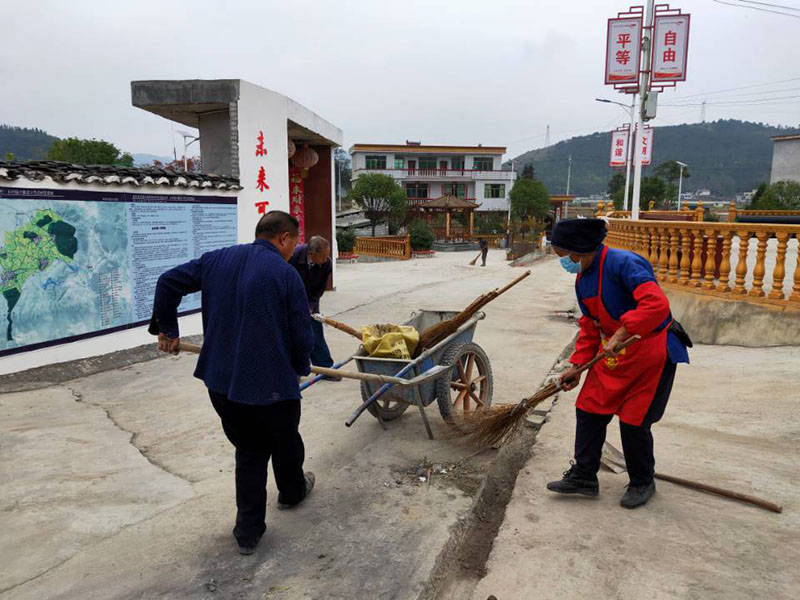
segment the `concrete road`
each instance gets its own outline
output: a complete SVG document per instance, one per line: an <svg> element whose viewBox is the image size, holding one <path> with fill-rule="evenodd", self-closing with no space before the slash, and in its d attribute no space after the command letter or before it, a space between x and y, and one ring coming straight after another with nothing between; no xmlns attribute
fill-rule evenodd
<svg viewBox="0 0 800 600"><path fill-rule="evenodd" d="M755 349L724 346L698 346L691 351L692 366L681 365L664 419L654 427L657 471L768 499L784 507L782 515L659 481L656 494L647 506L630 511L618 506L628 476L601 470L599 499L557 496L544 489L547 481L559 478L571 455L575 424L574 393L562 396L538 436L532 457L522 470L488 563L488 574L473 591L472 600L484 600L492 593L499 600L524 598L691 599L794 599L800 597L800 482L797 465L800 424L798 420L800 353L796 347ZM609 427L609 440L621 449L616 419ZM464 593L451 598L471 597Z"/></svg>
<svg viewBox="0 0 800 600"><path fill-rule="evenodd" d="M348 430L343 422L360 401L357 382L319 383L305 395L301 428L307 447L306 466L317 474L317 487L305 505L293 511L275 511L276 490L269 481L267 533L255 555L239 557L231 534L234 518L233 455L201 384L191 376L196 357L184 355L146 361L37 390L0 394L0 508L0 596L3 600L54 598L108 599L113 598L415 598L423 587L456 521L468 512L493 451L472 457L474 450L450 438L434 404L427 409L438 439L428 441L419 415L410 410L384 432L369 414ZM500 251L491 251L487 268L466 266L473 254L440 254L435 258L396 263L341 265L338 291L324 296L323 310L352 325L402 321L416 308L455 309L466 306L474 297L514 278L521 270L507 267ZM495 379L495 401L514 401L535 389L556 356L574 334L574 325L551 317L552 311L574 307L572 279L548 258L532 267L535 275L486 308L487 319L479 324L476 340L490 355ZM349 355L357 344L343 333L328 330L327 336L336 359ZM447 471L421 484L416 470L439 464Z"/></svg>

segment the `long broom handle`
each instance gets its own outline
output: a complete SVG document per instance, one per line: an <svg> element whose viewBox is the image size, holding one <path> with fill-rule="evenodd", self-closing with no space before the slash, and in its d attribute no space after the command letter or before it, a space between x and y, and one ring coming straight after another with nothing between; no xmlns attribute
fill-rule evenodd
<svg viewBox="0 0 800 600"><path fill-rule="evenodd" d="M782 507L773 503L759 498L690 480L656 472L653 477L689 488L706 492L752 504L776 513L782 513Z"/></svg>
<svg viewBox="0 0 800 600"><path fill-rule="evenodd" d="M607 357L606 352L601 352L590 361L579 367L574 375L580 374L594 366L599 361ZM632 335L616 348L618 352L627 347L634 342L641 339L641 335Z"/></svg>
<svg viewBox="0 0 800 600"><path fill-rule="evenodd" d="M490 293L495 297L500 295L507 291L521 281L531 275L531 270L526 270L525 272L511 282L505 286Z"/></svg>
<svg viewBox="0 0 800 600"><path fill-rule="evenodd" d="M320 315L320 320L324 323L341 331L345 332L361 341L362 337L361 333L350 326L341 322L332 319L324 316Z"/></svg>

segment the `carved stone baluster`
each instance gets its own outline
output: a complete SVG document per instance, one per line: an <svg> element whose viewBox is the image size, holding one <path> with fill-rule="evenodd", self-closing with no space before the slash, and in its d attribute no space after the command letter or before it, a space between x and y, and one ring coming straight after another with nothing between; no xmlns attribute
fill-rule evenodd
<svg viewBox="0 0 800 600"><path fill-rule="evenodd" d="M717 234L716 229L709 229L706 241L705 281L702 285L703 289L712 290L715 288L714 280L715 278L716 254Z"/></svg>
<svg viewBox="0 0 800 600"><path fill-rule="evenodd" d="M668 273L668 281L672 283L678 283L678 257L679 235L679 231L676 227L669 230L670 237L669 240L669 258L668 262L669 266Z"/></svg>
<svg viewBox="0 0 800 600"><path fill-rule="evenodd" d="M731 243L733 234L732 230L729 229L722 232L723 239L722 248L722 260L720 266L720 276L717 290L721 292L727 293L731 291L730 280L731 262L730 264Z"/></svg>
<svg viewBox="0 0 800 600"><path fill-rule="evenodd" d="M764 297L763 286L763 279L765 272L765 263L767 242L769 238L769 233L764 231L760 231L755 234L758 240L757 249L757 259L753 274L753 285L748 296L757 297Z"/></svg>
<svg viewBox="0 0 800 600"><path fill-rule="evenodd" d="M701 285L700 275L703 264L702 262L703 228L692 229L692 233L694 237L693 250L693 254L691 266L691 278L688 284L691 287L700 287Z"/></svg>
<svg viewBox="0 0 800 600"><path fill-rule="evenodd" d="M738 232L739 238L739 245L738 260L736 270L736 278L733 293L743 295L747 293L745 286L745 282L747 271L747 257L749 245L749 240L751 236L749 231L741 230Z"/></svg>
<svg viewBox="0 0 800 600"><path fill-rule="evenodd" d="M655 274L657 275L658 255L658 239L657 232L654 227L649 227L649 238L650 242L648 260L653 268Z"/></svg>
<svg viewBox="0 0 800 600"><path fill-rule="evenodd" d="M773 273L773 281L771 290L767 296L772 299L784 299L783 283L785 276L785 262L787 247L789 236L789 232L779 232L776 234L777 242L777 248L776 261Z"/></svg>
<svg viewBox="0 0 800 600"><path fill-rule="evenodd" d="M793 285L792 292L789 298L790 302L800 303L800 234L796 234L795 236L798 240L796 263L793 279Z"/></svg>
<svg viewBox="0 0 800 600"><path fill-rule="evenodd" d="M662 281L666 281L668 276L668 264L669 230L666 226L660 229L659 236L659 262L658 279Z"/></svg>
<svg viewBox="0 0 800 600"><path fill-rule="evenodd" d="M680 268L679 283L683 285L688 285L690 278L691 265L690 256L691 245L690 230L687 228L681 228L681 249Z"/></svg>

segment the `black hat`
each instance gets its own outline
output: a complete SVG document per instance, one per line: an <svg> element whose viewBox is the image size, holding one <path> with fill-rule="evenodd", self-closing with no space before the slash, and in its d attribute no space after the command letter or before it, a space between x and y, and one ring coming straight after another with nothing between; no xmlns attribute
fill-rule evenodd
<svg viewBox="0 0 800 600"><path fill-rule="evenodd" d="M585 254L596 251L606 236L607 230L605 221L601 219L566 219L558 222L552 230L551 245L574 253Z"/></svg>

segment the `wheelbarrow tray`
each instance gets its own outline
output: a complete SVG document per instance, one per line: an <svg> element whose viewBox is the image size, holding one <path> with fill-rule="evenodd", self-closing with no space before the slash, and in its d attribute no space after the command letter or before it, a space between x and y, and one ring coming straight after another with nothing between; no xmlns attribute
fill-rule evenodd
<svg viewBox="0 0 800 600"><path fill-rule="evenodd" d="M442 364L441 360L446 351L453 346L458 346L472 341L477 322L484 317L484 313L477 313L467 323L434 347L434 351L412 360L371 357L367 355L363 347L353 356L359 372L394 376L406 366L413 363L413 367L404 377L410 379L419 375L434 366ZM420 310L412 313L409 319L403 324L412 326L420 332L437 323L456 317L458 311L442 311ZM415 395L418 391L412 386L394 386L383 395L382 399L416 405ZM436 400L436 378L417 386L423 405L428 406ZM375 393L381 386L378 382L362 382L368 397Z"/></svg>

